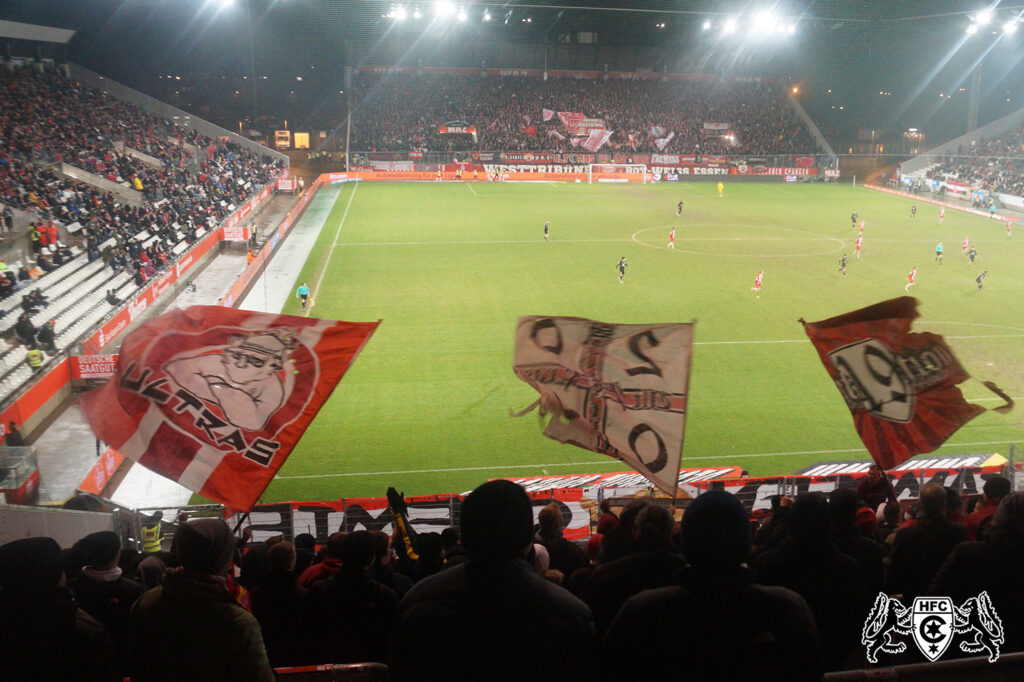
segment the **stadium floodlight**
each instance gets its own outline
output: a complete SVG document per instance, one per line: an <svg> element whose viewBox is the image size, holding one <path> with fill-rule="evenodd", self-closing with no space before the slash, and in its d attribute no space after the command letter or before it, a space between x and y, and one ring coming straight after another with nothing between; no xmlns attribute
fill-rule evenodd
<svg viewBox="0 0 1024 682"><path fill-rule="evenodd" d="M973 23L967 27L966 32L968 35L972 35L977 33L978 29L978 25Z"/></svg>
<svg viewBox="0 0 1024 682"><path fill-rule="evenodd" d="M730 18L725 21L723 28L723 34L731 34L735 32L737 27L737 22L735 18Z"/></svg>
<svg viewBox="0 0 1024 682"><path fill-rule="evenodd" d="M491 15L488 10L485 10L483 16L483 21L488 22L491 20Z"/></svg>
<svg viewBox="0 0 1024 682"><path fill-rule="evenodd" d="M1003 29L1004 33L1008 34L1012 34L1016 32L1017 28L1017 18L1011 20L1004 24Z"/></svg>
<svg viewBox="0 0 1024 682"><path fill-rule="evenodd" d="M455 13L456 9L454 3L449 0L436 0L434 7L435 14L440 17L446 17Z"/></svg>
<svg viewBox="0 0 1024 682"><path fill-rule="evenodd" d="M413 15L414 19L419 19L423 16L422 15L418 7L414 9Z"/></svg>
<svg viewBox="0 0 1024 682"><path fill-rule="evenodd" d="M400 21L404 21L407 17L407 10L402 6L398 6L393 12L395 20Z"/></svg>
<svg viewBox="0 0 1024 682"><path fill-rule="evenodd" d="M993 16L993 12L991 8L987 8L981 10L976 13L974 20L977 24L982 26L988 24L992 20Z"/></svg>
<svg viewBox="0 0 1024 682"><path fill-rule="evenodd" d="M796 30L796 24L794 23L790 23L786 29L786 34L791 35L795 34Z"/></svg>
<svg viewBox="0 0 1024 682"><path fill-rule="evenodd" d="M703 22L702 26L702 30L705 31L710 30L712 26L712 22L707 19Z"/></svg>
<svg viewBox="0 0 1024 682"><path fill-rule="evenodd" d="M776 27L777 21L774 15L769 11L761 11L756 14L751 25L751 31L757 33L765 33L773 31Z"/></svg>
<svg viewBox="0 0 1024 682"><path fill-rule="evenodd" d="M466 21L468 16L466 10L463 8L459 8L457 16L458 21L462 22Z"/></svg>

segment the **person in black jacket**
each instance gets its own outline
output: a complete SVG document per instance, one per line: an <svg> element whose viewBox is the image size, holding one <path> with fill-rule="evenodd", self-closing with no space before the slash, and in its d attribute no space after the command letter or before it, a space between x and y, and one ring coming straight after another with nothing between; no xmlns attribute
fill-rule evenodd
<svg viewBox="0 0 1024 682"><path fill-rule="evenodd" d="M627 601L613 621L604 639L602 678L607 681L688 679L703 680L767 680L785 682L820 680L823 672L821 639L811 609L797 593L782 587L768 587L758 583L746 565L751 549L751 533L746 511L738 498L723 491L712 490L691 501L682 519L683 551L690 565L678 574L676 585L642 592Z"/></svg>
<svg viewBox="0 0 1024 682"><path fill-rule="evenodd" d="M932 483L922 487L920 491L921 514L912 524L896 532L893 547L889 572L888 591L890 595L901 594L903 603L911 603L916 596L924 594L939 568L956 545L969 539L965 525L949 521L945 511L947 499L946 490L940 485Z"/></svg>
<svg viewBox="0 0 1024 682"><path fill-rule="evenodd" d="M103 625L114 641L122 663L127 661L129 634L128 625L131 606L144 590L138 582L125 578L118 564L121 552L120 540L116 533L109 531L100 531L86 536L78 544L87 563L80 575L71 580L69 584L81 608Z"/></svg>
<svg viewBox="0 0 1024 682"><path fill-rule="evenodd" d="M55 344L57 336L55 330L55 320L51 319L40 327L37 332L36 339L41 348L51 354L55 354L58 350Z"/></svg>
<svg viewBox="0 0 1024 682"><path fill-rule="evenodd" d="M273 544L266 552L267 570L251 591L252 597L253 614L259 621L269 661L274 668L298 665L304 661L303 653L308 643L303 618L303 604L308 591L297 583L298 576L295 571L296 555L294 547L291 542L284 541Z"/></svg>
<svg viewBox="0 0 1024 682"><path fill-rule="evenodd" d="M29 345L34 343L37 330L32 323L28 312L23 312L16 323L14 329L19 342L25 345Z"/></svg>
<svg viewBox="0 0 1024 682"><path fill-rule="evenodd" d="M94 680L100 682L120 682L122 678L112 640L101 624L78 607L71 592L66 586L61 548L51 537L34 537L17 540L0 546L0 641L3 651L0 661L0 678L6 682L27 682L41 680Z"/></svg>
<svg viewBox="0 0 1024 682"><path fill-rule="evenodd" d="M370 578L369 571L375 557L375 541L370 531L357 531L346 535L341 546L341 568L330 578L316 582L310 588L305 600L306 621L309 631L310 663L320 662L347 663L370 661L383 663L387 661L390 635L398 609L399 599L395 592Z"/></svg>

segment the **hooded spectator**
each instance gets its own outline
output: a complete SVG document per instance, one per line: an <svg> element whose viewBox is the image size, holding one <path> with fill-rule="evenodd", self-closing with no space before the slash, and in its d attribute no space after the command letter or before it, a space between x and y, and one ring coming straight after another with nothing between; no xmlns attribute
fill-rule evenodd
<svg viewBox="0 0 1024 682"><path fill-rule="evenodd" d="M961 524L952 522L946 517L947 494L945 489L937 484L931 483L921 487L920 496L921 512L913 525L902 528L895 535L889 573L888 590L890 594L901 594L905 600L912 601L914 597L924 594L936 573L955 545L968 539L967 528Z"/></svg>
<svg viewBox="0 0 1024 682"><path fill-rule="evenodd" d="M983 486L983 498L973 513L968 516L966 526L968 530L969 539L975 541L984 539L983 535L986 533L995 515L997 509L1002 499L1011 492L1011 482L1003 476L996 475L988 479Z"/></svg>
<svg viewBox="0 0 1024 682"><path fill-rule="evenodd" d="M178 527L174 537L174 552L182 567L167 574L163 585L145 592L131 610L131 656L129 670L133 682L184 680L243 680L272 682L275 677L268 661L259 625L247 608L248 594L231 579L235 540L224 520L208 518L189 522Z"/></svg>

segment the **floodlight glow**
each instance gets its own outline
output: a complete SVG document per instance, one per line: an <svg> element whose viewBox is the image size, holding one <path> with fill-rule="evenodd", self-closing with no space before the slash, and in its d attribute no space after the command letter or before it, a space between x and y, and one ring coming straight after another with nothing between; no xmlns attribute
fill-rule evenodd
<svg viewBox="0 0 1024 682"><path fill-rule="evenodd" d="M455 13L456 9L454 3L449 0L436 0L434 8L435 14L441 17L449 16Z"/></svg>
<svg viewBox="0 0 1024 682"><path fill-rule="evenodd" d="M786 30L787 34L791 35L795 34L796 30L796 25L794 24L789 24Z"/></svg>
<svg viewBox="0 0 1024 682"><path fill-rule="evenodd" d="M988 8L978 11L975 17L975 22L979 25L986 25L992 20L993 16L993 11L989 8Z"/></svg>
<svg viewBox="0 0 1024 682"><path fill-rule="evenodd" d="M222 7L228 7L234 5L233 0L221 0L220 4L221 4Z"/></svg>
<svg viewBox="0 0 1024 682"><path fill-rule="evenodd" d="M731 18L726 20L723 26L723 34L730 34L735 32L737 25L735 18Z"/></svg>
<svg viewBox="0 0 1024 682"><path fill-rule="evenodd" d="M394 18L398 21L404 21L407 17L407 10L402 6L398 6L394 11Z"/></svg>
<svg viewBox="0 0 1024 682"><path fill-rule="evenodd" d="M770 31L775 28L777 22L772 13L768 11L760 11L755 17L751 29L756 32Z"/></svg>
<svg viewBox="0 0 1024 682"><path fill-rule="evenodd" d="M423 16L418 8L416 8L413 13L414 20L415 19L419 19Z"/></svg>
<svg viewBox="0 0 1024 682"><path fill-rule="evenodd" d="M483 15L483 21L487 22L491 20L491 16L489 12L485 10L484 14Z"/></svg>
<svg viewBox="0 0 1024 682"><path fill-rule="evenodd" d="M1012 34L1016 32L1017 28L1017 23L1016 18L1006 23L1003 27L1003 31L1007 34Z"/></svg>
<svg viewBox="0 0 1024 682"><path fill-rule="evenodd" d="M978 25L972 23L967 27L966 32L967 34L972 35L977 33L978 29Z"/></svg>
<svg viewBox="0 0 1024 682"><path fill-rule="evenodd" d="M460 8L457 17L458 21L463 22L467 20L467 14L465 9L464 8Z"/></svg>
<svg viewBox="0 0 1024 682"><path fill-rule="evenodd" d="M710 30L712 26L712 24L710 20L705 20L702 25L702 30L705 31Z"/></svg>

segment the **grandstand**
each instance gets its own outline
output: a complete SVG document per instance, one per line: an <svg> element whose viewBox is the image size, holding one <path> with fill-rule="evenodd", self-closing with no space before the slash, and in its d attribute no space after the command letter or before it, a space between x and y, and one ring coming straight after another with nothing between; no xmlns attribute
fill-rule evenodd
<svg viewBox="0 0 1024 682"><path fill-rule="evenodd" d="M730 41L737 19L622 4L612 18L601 8L427 4L293 7L246 0L248 64L236 69L231 8L122 8L123 16L68 15L80 33L28 23L31 12L0 14L0 41L9 41L0 74L0 203L6 211L0 257L0 424L5 425L0 478L9 503L0 509L0 679L63 679L70 669L89 679L411 680L416 679L661 679L681 672L700 679L1017 679L1024 668L1024 610L1020 594L1024 493L1014 451L1020 420L989 409L941 444L936 420L903 440L928 440L932 451L878 471L850 422L850 410L793 320L824 318L901 294L905 271L968 232L989 278L984 288L965 256L921 267L917 330L944 334L964 367L963 399L988 408L1021 395L1019 242L1010 231L1024 209L1024 110L996 119L921 154L856 155L829 112L821 73L784 53L798 24L757 13L741 47L705 48L704 35ZM125 335L166 311L198 304L331 319L384 321L287 462L238 471L270 481L250 512L239 511L184 487L183 462L136 464L91 435L79 395L111 376ZM543 438L532 420L506 416L537 396L510 371L508 355L517 316L559 316L634 322L698 320L693 374L672 398L686 404L686 449L671 494L642 468L666 447L644 412L670 393L645 386L628 418L634 459L604 457ZM123 39L137 49L185 34L194 56L105 64L93 35L121 29L129 16L139 25ZM800 24L820 33L804 50L850 38L839 17L817 8ZM631 346L642 376L669 374L650 331ZM196 431L234 423L220 402L206 400ZM846 269L858 215L868 221L866 256ZM329 29L342 17L326 64L303 45ZM167 442L201 442L178 426L160 433ZM759 34L775 36L771 56L754 56ZM925 19L891 7L878 13L896 22ZM308 280L314 296L300 307L295 288ZM866 107L861 119L867 126L891 113ZM681 35L694 42L683 57L670 57ZM999 399L981 389L989 378L1000 384Z"/></svg>

